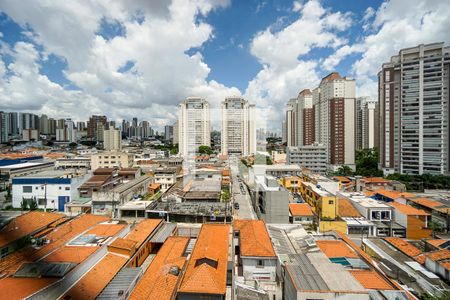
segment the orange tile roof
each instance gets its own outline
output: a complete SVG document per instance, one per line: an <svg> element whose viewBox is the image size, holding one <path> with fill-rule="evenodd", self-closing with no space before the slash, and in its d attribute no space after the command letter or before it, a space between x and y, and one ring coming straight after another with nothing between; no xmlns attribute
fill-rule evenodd
<svg viewBox="0 0 450 300"><path fill-rule="evenodd" d="M160 224L163 221L160 219L145 219L139 223L127 234L125 238L136 242L137 243L136 247L139 248L142 244L154 231Z"/></svg>
<svg viewBox="0 0 450 300"><path fill-rule="evenodd" d="M377 273L375 271L371 270L361 270L355 269L353 270L349 270L349 271L354 278L366 289L381 290L394 290L394 287L392 286Z"/></svg>
<svg viewBox="0 0 450 300"><path fill-rule="evenodd" d="M225 224L203 224L199 234L178 291L180 293L192 293L225 295L226 291L227 268L229 244L230 226Z"/></svg>
<svg viewBox="0 0 450 300"><path fill-rule="evenodd" d="M94 234L99 236L108 237L114 236L117 234L127 226L124 224L116 224L112 223L110 224L99 224L93 228L86 232L86 234Z"/></svg>
<svg viewBox="0 0 450 300"><path fill-rule="evenodd" d="M363 181L367 183L388 183L391 181L380 177L366 177L368 178L364 178L360 180Z"/></svg>
<svg viewBox="0 0 450 300"><path fill-rule="evenodd" d="M312 216L314 215L312 210L309 204L305 203L293 203L289 204L289 209L291 213L292 216Z"/></svg>
<svg viewBox="0 0 450 300"><path fill-rule="evenodd" d="M439 250L435 252L433 252L426 254L426 257L429 258L434 261L438 261L446 259L450 259L450 250L444 249L443 250Z"/></svg>
<svg viewBox="0 0 450 300"><path fill-rule="evenodd" d="M347 244L342 241L338 240L319 240L315 242L320 249L327 257L332 258L340 257L355 258L359 258L359 257L356 252L351 249Z"/></svg>
<svg viewBox="0 0 450 300"><path fill-rule="evenodd" d="M340 217L344 217L355 218L361 217L361 215L358 211L351 203L348 199L343 198L339 198L338 201L338 214Z"/></svg>
<svg viewBox="0 0 450 300"><path fill-rule="evenodd" d="M447 269L450 270L450 261L444 261L446 262L441 262L440 264Z"/></svg>
<svg viewBox="0 0 450 300"><path fill-rule="evenodd" d="M109 253L103 258L71 288L62 298L73 300L80 299L95 299L125 264L128 258L110 253Z"/></svg>
<svg viewBox="0 0 450 300"><path fill-rule="evenodd" d="M147 299L170 300L174 294L177 283L179 279L183 275L179 274L178 276L169 273L171 267L178 267L181 271L186 263L186 259L183 255L189 241L189 237L178 237L170 236L165 242L155 257L147 270L135 288L130 296L130 300L143 300Z"/></svg>
<svg viewBox="0 0 450 300"><path fill-rule="evenodd" d="M137 242L132 240L122 238L118 238L114 240L108 247L113 247L122 249L131 250L136 247Z"/></svg>
<svg viewBox="0 0 450 300"><path fill-rule="evenodd" d="M365 196L370 197L374 196L377 192L378 191L369 191L367 190L363 192Z"/></svg>
<svg viewBox="0 0 450 300"><path fill-rule="evenodd" d="M439 202L426 198L410 198L407 200L409 200L415 203L432 209L436 207L443 206L443 204Z"/></svg>
<svg viewBox="0 0 450 300"><path fill-rule="evenodd" d="M418 263L423 264L425 263L426 256L423 254L421 254L419 255L415 257L414 256L414 261L415 259Z"/></svg>
<svg viewBox="0 0 450 300"><path fill-rule="evenodd" d="M386 203L393 207L398 211L403 214L407 215L411 215L416 216L414 215L421 216L429 216L429 214L422 210L412 207L412 206L399 203L395 202Z"/></svg>
<svg viewBox="0 0 450 300"><path fill-rule="evenodd" d="M27 236L36 232L43 229L59 219L63 218L65 216L63 214L55 213L49 213L36 211L32 211L16 217L12 220L5 226L0 230L0 248L1 248L23 237Z"/></svg>
<svg viewBox="0 0 450 300"><path fill-rule="evenodd" d="M240 255L248 257L276 257L274 249L266 227L264 221L260 220L234 220L234 230L239 231L239 235Z"/></svg>
<svg viewBox="0 0 450 300"><path fill-rule="evenodd" d="M428 242L427 243L435 247L440 248L441 245L449 241L450 240L444 239L429 239L424 241Z"/></svg>
<svg viewBox="0 0 450 300"><path fill-rule="evenodd" d="M415 194L404 192L393 191L382 189L378 189L377 191L376 189L376 193L388 198L392 199L403 198L407 198L416 196Z"/></svg>
<svg viewBox="0 0 450 300"><path fill-rule="evenodd" d="M153 183L149 185L149 189L151 189L155 190L161 187L161 184L159 183Z"/></svg>
<svg viewBox="0 0 450 300"><path fill-rule="evenodd" d="M39 249L35 249L30 246L30 247L23 248L9 255L0 262L0 273L6 273L4 274L14 273L24 261L34 261L48 254L59 247L60 247L72 239L98 223L108 221L108 217L89 214L84 214L61 225L45 236L51 242L49 243Z"/></svg>
<svg viewBox="0 0 450 300"><path fill-rule="evenodd" d="M46 287L53 283L58 279L54 278L21 278L9 277L0 280L1 299L15 300L16 299L23 299Z"/></svg>
<svg viewBox="0 0 450 300"><path fill-rule="evenodd" d="M352 181L348 178L344 176L336 176L332 178L339 180L338 181L345 183L351 182Z"/></svg>
<svg viewBox="0 0 450 300"><path fill-rule="evenodd" d="M44 261L51 262L63 262L80 263L82 262L100 248L95 246L91 247L83 246L63 246L50 254L44 258Z"/></svg>
<svg viewBox="0 0 450 300"><path fill-rule="evenodd" d="M414 245L403 239L394 237L387 237L383 239L405 254L410 257L414 257L419 255L423 252L418 248L414 246Z"/></svg>

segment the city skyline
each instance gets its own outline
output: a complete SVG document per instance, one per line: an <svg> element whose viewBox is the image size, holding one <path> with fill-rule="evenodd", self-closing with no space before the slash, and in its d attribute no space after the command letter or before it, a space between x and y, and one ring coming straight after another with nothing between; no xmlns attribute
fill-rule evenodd
<svg viewBox="0 0 450 300"><path fill-rule="evenodd" d="M36 1L18 9L15 1L3 1L0 6L2 71L1 92L4 99L1 109L9 111L26 111L53 117L57 114L75 119L92 114L103 114L114 120L137 118L150 120L154 126L160 128L175 121L175 106L187 96L205 97L216 108L226 96L240 95L266 111L273 121L271 130L279 129L283 115L284 102L304 89L318 85L321 78L333 70L356 79L356 97L375 96L380 62L386 61L400 49L433 42L450 42L446 30L449 21L445 17L449 4L436 1L404 1L351 3L344 5L334 1L260 1L241 3L234 1L202 1L180 6L175 0L170 6L165 2L154 1L144 8L133 2L126 7L121 1L111 8L100 2L96 5L87 5L80 9L75 2L65 5L57 3L49 8ZM50 16L54 26L46 27L42 21ZM238 18L243 26L230 25L231 18ZM169 32L165 38L160 36L161 26L165 26ZM80 29L73 25L74 20L83 20ZM163 58L156 61L150 58L163 53ZM154 39L158 39L158 47L152 47ZM82 14L90 14L89 20L84 20ZM69 18L61 17L66 12ZM396 43L390 42L393 35ZM169 35L173 31L180 35Z"/></svg>

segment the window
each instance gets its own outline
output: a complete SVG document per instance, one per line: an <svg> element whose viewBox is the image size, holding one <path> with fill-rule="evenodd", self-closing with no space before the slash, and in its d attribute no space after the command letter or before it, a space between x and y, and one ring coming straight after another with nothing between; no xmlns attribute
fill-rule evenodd
<svg viewBox="0 0 450 300"><path fill-rule="evenodd" d="M38 204L44 206L45 204L45 198L39 198L38 200Z"/></svg>
<svg viewBox="0 0 450 300"><path fill-rule="evenodd" d="M70 187L65 187L65 190L68 191L70 190Z"/></svg>
<svg viewBox="0 0 450 300"><path fill-rule="evenodd" d="M32 193L32 186L23 186L23 193Z"/></svg>
<svg viewBox="0 0 450 300"><path fill-rule="evenodd" d="M262 260L258 260L257 263L257 267L264 267L264 261Z"/></svg>
<svg viewBox="0 0 450 300"><path fill-rule="evenodd" d="M334 203L334 201L332 200L330 200L328 201L329 205L335 204Z"/></svg>

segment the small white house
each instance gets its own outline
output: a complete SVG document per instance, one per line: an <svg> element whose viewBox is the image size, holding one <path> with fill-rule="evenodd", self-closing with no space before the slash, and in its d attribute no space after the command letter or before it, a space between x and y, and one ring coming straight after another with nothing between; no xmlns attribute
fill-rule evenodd
<svg viewBox="0 0 450 300"><path fill-rule="evenodd" d="M22 201L26 201L30 204L33 200L38 204L38 208L43 209L47 209L60 211L64 211L64 205L79 196L77 188L91 175L87 174L80 174L67 171L53 170L51 171L46 171L21 177L17 177L12 180L12 204L14 208L20 208Z"/></svg>

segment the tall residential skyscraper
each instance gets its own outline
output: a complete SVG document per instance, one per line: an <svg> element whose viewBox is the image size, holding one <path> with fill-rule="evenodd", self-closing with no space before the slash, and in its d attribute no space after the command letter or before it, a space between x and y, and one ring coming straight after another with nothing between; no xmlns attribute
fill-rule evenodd
<svg viewBox="0 0 450 300"><path fill-rule="evenodd" d="M0 143L6 143L9 141L9 137L8 134L10 130L9 113L1 111L0 112Z"/></svg>
<svg viewBox="0 0 450 300"><path fill-rule="evenodd" d="M49 134L49 120L47 115L44 114L40 116L40 124L39 129L40 133L45 135Z"/></svg>
<svg viewBox="0 0 450 300"><path fill-rule="evenodd" d="M355 144L356 150L369 149L378 147L378 140L379 124L378 119L376 116L378 101L374 100L369 97L358 97L356 100L356 127Z"/></svg>
<svg viewBox="0 0 450 300"><path fill-rule="evenodd" d="M296 135L297 133L296 142L296 146L300 146L309 145L313 144L315 139L315 127L314 118L315 120L313 105L313 99L311 91L309 89L305 89L300 92L297 98L296 121Z"/></svg>
<svg viewBox="0 0 450 300"><path fill-rule="evenodd" d="M256 134L254 110L256 106L249 104L248 101L240 97L227 97L222 103L222 116L221 139L221 153L225 155L246 156L256 153Z"/></svg>
<svg viewBox="0 0 450 300"><path fill-rule="evenodd" d="M174 127L171 125L165 125L164 130L164 137L165 141L172 141L173 139L173 131Z"/></svg>
<svg viewBox="0 0 450 300"><path fill-rule="evenodd" d="M297 98L294 98L289 100L286 106L285 111L286 114L285 119L285 128L286 140L287 146L296 146L297 144L296 139L297 133L296 135L297 127L296 117L297 103Z"/></svg>
<svg viewBox="0 0 450 300"><path fill-rule="evenodd" d="M178 120L174 123L173 128L173 144L176 145L174 144L179 144L179 131Z"/></svg>
<svg viewBox="0 0 450 300"><path fill-rule="evenodd" d="M104 127L107 122L107 118L106 116L94 115L90 117L88 122L87 123L87 136L90 138L97 138L99 135L97 131L98 127L98 124L102 124Z"/></svg>
<svg viewBox="0 0 450 300"><path fill-rule="evenodd" d="M211 146L210 137L210 133L211 129L210 124L210 111L209 104L205 99L197 97L189 97L182 101L179 106L178 119L179 143L179 154L185 157L198 153L198 148L203 145L207 146Z"/></svg>
<svg viewBox="0 0 450 300"><path fill-rule="evenodd" d="M313 90L313 105L315 116L315 141L320 144L327 145L328 161L330 168L335 170L342 165L347 165L354 168L355 160L355 81L345 77L341 77L339 73L333 72L322 79L319 87Z"/></svg>
<svg viewBox="0 0 450 300"><path fill-rule="evenodd" d="M115 150L121 150L122 146L122 137L121 130L110 127L109 129L105 130L104 131L104 149L108 151Z"/></svg>
<svg viewBox="0 0 450 300"><path fill-rule="evenodd" d="M426 173L448 175L450 158L449 145L449 100L450 48L442 43L433 43L400 50L398 55L391 57L391 61L382 65L382 70L378 73L379 91L380 149L380 164L385 173L397 172L405 174L422 174Z"/></svg>

